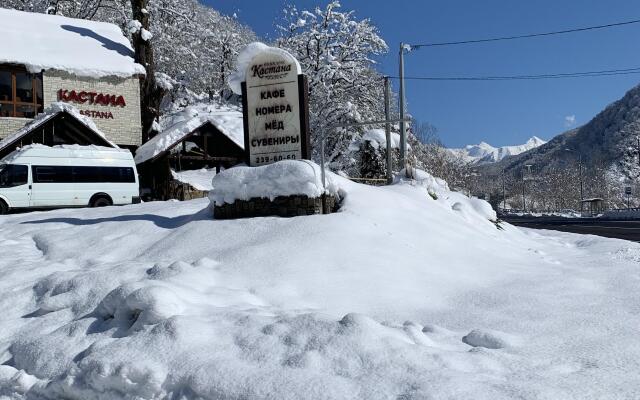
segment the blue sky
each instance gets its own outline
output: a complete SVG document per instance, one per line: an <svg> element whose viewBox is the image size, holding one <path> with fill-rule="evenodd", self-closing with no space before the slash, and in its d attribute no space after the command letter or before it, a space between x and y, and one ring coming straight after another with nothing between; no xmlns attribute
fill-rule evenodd
<svg viewBox="0 0 640 400"><path fill-rule="evenodd" d="M550 80L491 82L439 82L407 81L407 95L410 111L417 119L435 124L445 145L452 147L485 141L494 145L520 144L533 135L549 139L573 126L568 123L574 115L576 125L584 124L608 104L616 100L640 81L640 74L608 77ZM371 18L390 47L389 54L381 58L379 68L384 74L397 75L398 42L416 43L450 41L551 31L640 19L640 1L620 0L539 0L533 1L497 0L406 1L366 0L341 0L343 10L356 10L357 18ZM411 53L406 60L406 76L488 76L576 72L640 67L640 23L624 27L542 38L484 44L422 49ZM207 0L206 3L226 14L236 13L240 21L251 26L258 35L274 38L275 33L274 21L280 17L283 6L291 1L269 0ZM309 0L292 1L300 8L312 8L327 2Z"/></svg>

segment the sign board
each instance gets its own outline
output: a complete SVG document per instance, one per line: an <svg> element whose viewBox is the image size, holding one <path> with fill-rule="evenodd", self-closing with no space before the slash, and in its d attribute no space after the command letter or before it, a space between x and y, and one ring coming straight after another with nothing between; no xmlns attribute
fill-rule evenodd
<svg viewBox="0 0 640 400"><path fill-rule="evenodd" d="M74 103L78 107L84 104L92 106L118 107L123 108L127 106L123 95L100 93L93 91L75 90L59 89L57 93L58 97L58 101L69 103ZM112 112L108 110L91 110L79 109L80 114L93 118L108 119L114 119L114 116Z"/></svg>
<svg viewBox="0 0 640 400"><path fill-rule="evenodd" d="M630 195L632 194L632 187L630 186L626 186L625 189L625 194Z"/></svg>
<svg viewBox="0 0 640 400"><path fill-rule="evenodd" d="M308 87L305 75L298 74L297 60L285 52L275 52L267 51L255 55L249 64L245 74L245 80L242 84L245 149L248 165L257 166L270 164L281 160L310 159L309 149L308 120Z"/></svg>

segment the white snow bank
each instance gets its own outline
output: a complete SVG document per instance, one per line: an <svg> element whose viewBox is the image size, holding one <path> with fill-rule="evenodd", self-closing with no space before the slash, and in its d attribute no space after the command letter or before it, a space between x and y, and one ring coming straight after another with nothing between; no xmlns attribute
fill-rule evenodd
<svg viewBox="0 0 640 400"><path fill-rule="evenodd" d="M285 50L268 46L260 42L253 42L244 47L238 55L236 62L236 70L230 76L227 83L234 93L241 95L241 83L245 81L247 69L253 58L260 54L269 53L294 60L298 75L302 73L299 62L290 53Z"/></svg>
<svg viewBox="0 0 640 400"><path fill-rule="evenodd" d="M369 187L331 176L348 193L338 214L285 219L272 217L224 221L212 220L206 199L183 202L152 202L121 207L63 210L0 216L0 294L0 359L0 397L91 399L254 399L534 399L635 398L640 377L640 349L637 345L640 245L629 242L551 232L540 234L504 225L503 231L484 218L465 219L451 205L461 203L473 215L474 206L425 175L423 182L401 182L385 187ZM496 337L508 346L494 347ZM437 200L428 193L437 189Z"/></svg>
<svg viewBox="0 0 640 400"><path fill-rule="evenodd" d="M70 104L62 102L53 102L43 112L39 114L31 121L23 127L15 132L9 135L0 142L0 150L1 150L17 142L21 138L27 134L40 126L55 116L62 112L66 112L70 114L81 123L101 137L115 148L119 148L116 144L107 139L105 135L96 125L92 119L84 115L80 114L79 110Z"/></svg>
<svg viewBox="0 0 640 400"><path fill-rule="evenodd" d="M320 167L311 161L303 160L284 160L269 165L256 167L237 166L224 171L214 177L212 183L213 189L209 194L210 202L221 204L234 202L238 200L248 200L252 198L268 198L272 200L279 196L304 195L314 198L321 196L324 192ZM340 189L331 173L327 172L325 180L327 194L340 196Z"/></svg>
<svg viewBox="0 0 640 400"><path fill-rule="evenodd" d="M190 185L197 190L207 191L211 191L213 188L212 184L212 180L216 174L216 169L214 168L211 169L203 168L198 170L185 170L177 172L172 170L171 171L173 178L181 182L186 183Z"/></svg>
<svg viewBox="0 0 640 400"><path fill-rule="evenodd" d="M15 64L24 65L32 74L51 69L62 71L84 77L99 78L110 76L125 78L140 74L145 74L145 69L134 61L134 53L129 42L118 26L108 23L69 18L61 16L18 11L0 8L0 36L3 40L2 51L0 51L0 64Z"/></svg>
<svg viewBox="0 0 640 400"><path fill-rule="evenodd" d="M149 160L170 149L194 131L206 124L210 123L242 149L244 148L244 133L242 112L236 107L229 105L201 104L187 107L182 110L162 117L159 124L160 132L136 150L135 161L137 165Z"/></svg>

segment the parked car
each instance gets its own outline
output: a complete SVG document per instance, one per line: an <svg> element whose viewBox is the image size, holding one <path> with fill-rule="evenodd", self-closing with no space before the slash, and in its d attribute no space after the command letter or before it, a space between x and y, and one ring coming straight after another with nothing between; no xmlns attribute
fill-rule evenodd
<svg viewBox="0 0 640 400"><path fill-rule="evenodd" d="M77 207L98 207L140 203L138 176L132 154L127 150L94 146L67 145L50 147L42 145L31 145L17 150L0 161L0 215L14 209Z"/></svg>

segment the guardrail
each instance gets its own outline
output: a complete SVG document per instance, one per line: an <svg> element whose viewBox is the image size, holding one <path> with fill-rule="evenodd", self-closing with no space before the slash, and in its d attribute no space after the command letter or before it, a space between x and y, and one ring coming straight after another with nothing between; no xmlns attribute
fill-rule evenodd
<svg viewBox="0 0 640 400"><path fill-rule="evenodd" d="M620 209L608 209L604 211L611 212L630 212L628 211L635 212L640 212L640 208L624 208Z"/></svg>
<svg viewBox="0 0 640 400"><path fill-rule="evenodd" d="M509 214L524 213L546 214L555 213L582 213L578 210L555 211L543 210L529 210L525 211L520 209L498 209L497 213ZM635 208L629 208L603 209L598 213L611 212L640 212L640 207ZM589 210L585 210L581 212L588 213Z"/></svg>

